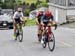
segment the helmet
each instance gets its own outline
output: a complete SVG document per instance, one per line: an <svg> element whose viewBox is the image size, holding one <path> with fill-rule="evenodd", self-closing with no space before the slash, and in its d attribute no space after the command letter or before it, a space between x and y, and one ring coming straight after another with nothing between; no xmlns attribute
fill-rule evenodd
<svg viewBox="0 0 75 56"><path fill-rule="evenodd" d="M18 11L22 11L22 8L19 7L17 10Z"/></svg>
<svg viewBox="0 0 75 56"><path fill-rule="evenodd" d="M41 9L39 9L39 11L44 11Z"/></svg>
<svg viewBox="0 0 75 56"><path fill-rule="evenodd" d="M50 11L46 11L45 14L45 16L50 17L52 15Z"/></svg>
<svg viewBox="0 0 75 56"><path fill-rule="evenodd" d="M43 10L41 9L39 9L39 14L43 14Z"/></svg>

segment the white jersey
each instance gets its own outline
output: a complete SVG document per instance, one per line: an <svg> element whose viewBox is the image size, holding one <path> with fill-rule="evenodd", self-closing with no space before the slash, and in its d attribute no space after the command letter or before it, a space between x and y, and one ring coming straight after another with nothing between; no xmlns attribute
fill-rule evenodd
<svg viewBox="0 0 75 56"><path fill-rule="evenodd" d="M13 18L17 18L24 17L22 12L17 12L17 10L14 14Z"/></svg>

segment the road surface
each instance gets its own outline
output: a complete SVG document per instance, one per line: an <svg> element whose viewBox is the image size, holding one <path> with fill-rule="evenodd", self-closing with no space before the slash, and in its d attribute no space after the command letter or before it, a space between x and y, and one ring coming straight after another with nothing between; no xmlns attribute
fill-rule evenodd
<svg viewBox="0 0 75 56"><path fill-rule="evenodd" d="M24 35L24 39L22 43L18 42L19 41L14 41L14 38L12 37L13 35L13 30L0 30L0 56L75 56L75 29L66 28L62 27L58 27L58 29L57 30L53 30L55 36L56 42L56 46L54 51L52 52L50 52L48 48L44 48L46 49L42 48L42 46L39 42L38 44L36 33L36 26L32 26L30 27L28 26L23 28Z"/></svg>

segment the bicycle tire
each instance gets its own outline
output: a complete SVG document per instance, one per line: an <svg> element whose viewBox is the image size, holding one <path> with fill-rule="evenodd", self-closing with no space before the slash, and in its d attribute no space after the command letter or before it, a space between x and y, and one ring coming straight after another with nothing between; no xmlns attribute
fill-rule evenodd
<svg viewBox="0 0 75 56"><path fill-rule="evenodd" d="M19 30L19 34L18 38L19 42L22 42L23 40L23 30L21 30L21 33Z"/></svg>
<svg viewBox="0 0 75 56"><path fill-rule="evenodd" d="M48 47L50 51L53 51L55 47L55 38L53 33L51 33L52 36L50 37L54 39L52 40L53 39L49 40L48 41ZM50 42L52 42L53 41L53 47L51 49L51 45Z"/></svg>
<svg viewBox="0 0 75 56"><path fill-rule="evenodd" d="M44 39L41 39L45 42L42 44L43 48L46 48L46 44L47 44L45 37Z"/></svg>
<svg viewBox="0 0 75 56"><path fill-rule="evenodd" d="M46 48L46 43L45 43L41 45L44 47L42 48Z"/></svg>
<svg viewBox="0 0 75 56"><path fill-rule="evenodd" d="M18 31L19 29L18 34L19 32L18 38L19 42L22 42L23 40L23 35L22 24L20 22L19 24Z"/></svg>

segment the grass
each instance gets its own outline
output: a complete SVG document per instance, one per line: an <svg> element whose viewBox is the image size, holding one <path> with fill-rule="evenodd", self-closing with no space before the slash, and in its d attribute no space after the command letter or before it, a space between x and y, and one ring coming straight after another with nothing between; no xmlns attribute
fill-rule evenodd
<svg viewBox="0 0 75 56"><path fill-rule="evenodd" d="M36 25L36 23L35 19L30 19L32 20L28 19L27 18L26 26L32 26Z"/></svg>
<svg viewBox="0 0 75 56"><path fill-rule="evenodd" d="M31 4L32 3L36 3L36 0L21 0L22 2L26 1L24 2Z"/></svg>
<svg viewBox="0 0 75 56"><path fill-rule="evenodd" d="M37 0L20 0L23 2L30 3L28 4L35 3L37 2ZM44 2L47 0L42 0Z"/></svg>

